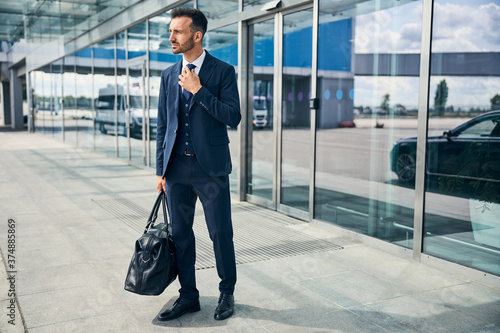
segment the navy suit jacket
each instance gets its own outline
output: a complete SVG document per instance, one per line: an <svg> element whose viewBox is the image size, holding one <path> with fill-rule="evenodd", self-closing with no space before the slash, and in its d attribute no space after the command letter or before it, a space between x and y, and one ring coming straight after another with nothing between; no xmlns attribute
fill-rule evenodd
<svg viewBox="0 0 500 333"><path fill-rule="evenodd" d="M229 140L226 126L236 127L241 119L239 96L234 67L212 56L207 52L199 74L202 87L191 99L191 103L189 107L190 130L194 153L203 170L211 176L221 176L228 175L232 168L229 149ZM162 71L158 105L156 148L156 175L164 175L171 156L178 130L181 89L178 77L182 69L182 59L181 61Z"/></svg>

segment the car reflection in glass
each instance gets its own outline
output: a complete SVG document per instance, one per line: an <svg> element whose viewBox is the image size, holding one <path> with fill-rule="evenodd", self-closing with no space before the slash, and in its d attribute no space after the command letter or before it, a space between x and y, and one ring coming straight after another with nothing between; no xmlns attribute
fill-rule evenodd
<svg viewBox="0 0 500 333"><path fill-rule="evenodd" d="M427 142L426 162L427 186L446 194L472 198L492 202L500 202L500 110L489 112L476 117L453 129L445 132L440 136L429 136ZM391 162L391 170L396 173L400 182L411 184L415 182L416 150L417 137L399 139L395 144L390 154Z"/></svg>

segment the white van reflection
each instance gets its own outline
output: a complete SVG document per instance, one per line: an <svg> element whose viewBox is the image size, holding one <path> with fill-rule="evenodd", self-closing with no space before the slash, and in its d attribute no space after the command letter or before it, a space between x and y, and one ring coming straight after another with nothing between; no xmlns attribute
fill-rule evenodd
<svg viewBox="0 0 500 333"><path fill-rule="evenodd" d="M115 133L116 129L114 106L115 100L115 87L109 84L107 87L99 89L99 95L95 105L96 109L96 125L100 132L104 134L111 132ZM130 118L129 120L131 137L142 138L143 128L143 103L141 95L132 93L130 99ZM122 86L118 86L117 106L118 120L118 134L127 136L126 117L126 96ZM157 119L157 96L150 97L150 108L149 112L150 122L150 133L152 138L156 135Z"/></svg>
<svg viewBox="0 0 500 333"><path fill-rule="evenodd" d="M253 96L253 124L255 128L265 128L268 123L268 118L267 101L265 96Z"/></svg>

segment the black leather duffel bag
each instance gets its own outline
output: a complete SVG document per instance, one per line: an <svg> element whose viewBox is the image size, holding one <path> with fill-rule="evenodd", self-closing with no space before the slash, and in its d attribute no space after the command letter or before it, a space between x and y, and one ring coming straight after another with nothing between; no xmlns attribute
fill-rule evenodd
<svg viewBox="0 0 500 333"><path fill-rule="evenodd" d="M151 212L143 235L135 242L135 250L130 263L125 283L125 290L142 295L159 295L174 281L177 275L177 268L175 256L175 246L171 237L171 226L168 221L166 205L166 195L162 189ZM164 223L155 224L160 204L163 208Z"/></svg>

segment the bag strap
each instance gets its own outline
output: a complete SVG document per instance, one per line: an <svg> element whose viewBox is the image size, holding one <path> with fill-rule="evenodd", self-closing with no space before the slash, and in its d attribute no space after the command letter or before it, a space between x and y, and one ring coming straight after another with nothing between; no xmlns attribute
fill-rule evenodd
<svg viewBox="0 0 500 333"><path fill-rule="evenodd" d="M169 234L169 221L167 213L168 211L168 206L166 198L166 194L165 194L162 189L162 193L164 194L162 197L162 205L164 221L165 226L165 230L167 234L167 236L171 236Z"/></svg>
<svg viewBox="0 0 500 333"><path fill-rule="evenodd" d="M165 229L167 233L167 235L169 235L168 226L169 222L167 214L167 208L166 195L164 191L162 189L157 198L148 219L148 222L145 228L144 233L146 233L149 229L153 227L156 221L160 205L162 205L164 220L165 225Z"/></svg>
<svg viewBox="0 0 500 333"><path fill-rule="evenodd" d="M150 227L153 227L157 217L159 207L161 203L161 199L163 195L163 189L159 194L157 198L150 214L148 218L148 220L144 233L146 233Z"/></svg>

